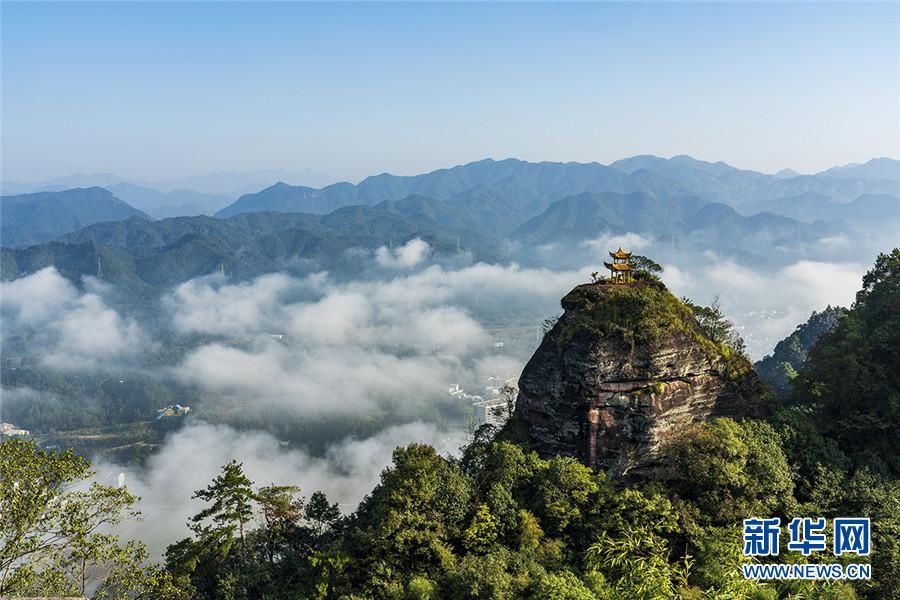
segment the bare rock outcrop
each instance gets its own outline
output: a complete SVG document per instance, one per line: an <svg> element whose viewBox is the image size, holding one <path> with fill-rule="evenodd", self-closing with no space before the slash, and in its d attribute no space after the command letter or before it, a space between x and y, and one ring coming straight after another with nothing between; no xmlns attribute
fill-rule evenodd
<svg viewBox="0 0 900 600"><path fill-rule="evenodd" d="M746 359L710 339L695 320L691 309L669 293L662 283L651 281L625 285L589 284L578 286L561 301L565 311L525 367L519 382L519 394L512 426L526 429L533 448L544 456L559 455L572 456L591 467L607 470L617 477L652 477L658 465L659 448L665 441L691 425L717 416L762 417L771 396Z"/></svg>

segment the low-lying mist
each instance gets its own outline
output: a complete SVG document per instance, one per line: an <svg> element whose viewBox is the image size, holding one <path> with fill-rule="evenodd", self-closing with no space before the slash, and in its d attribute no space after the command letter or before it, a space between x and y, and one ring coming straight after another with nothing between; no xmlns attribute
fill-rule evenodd
<svg viewBox="0 0 900 600"><path fill-rule="evenodd" d="M204 507L202 502L190 499L195 490L205 488L223 465L233 459L243 462L244 471L257 488L272 484L299 486L301 495L306 497L320 489L345 512L350 512L376 484L384 467L390 464L394 448L416 442L429 443L444 455L457 454L466 441L466 434L460 430L443 430L430 423L416 422L388 427L376 435L363 439L350 438L337 441L321 456L313 456L301 450L288 447L273 436L261 431L239 431L227 426L195 422L168 437L165 446L138 469L101 460L94 462L98 480L109 485L118 485L121 480L132 492L141 497L142 520L125 524L122 530L123 535L146 542L153 556L161 555L169 544L188 535L187 521Z"/></svg>

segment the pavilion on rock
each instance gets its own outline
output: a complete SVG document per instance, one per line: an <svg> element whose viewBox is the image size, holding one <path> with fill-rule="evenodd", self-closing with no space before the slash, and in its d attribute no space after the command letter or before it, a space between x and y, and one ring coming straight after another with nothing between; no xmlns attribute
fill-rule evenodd
<svg viewBox="0 0 900 600"><path fill-rule="evenodd" d="M626 284L633 281L632 272L632 266L630 262L631 256L631 252L627 252L620 247L614 252L609 252L612 262L604 262L605 267L609 270L611 274L609 280L610 282L618 284Z"/></svg>

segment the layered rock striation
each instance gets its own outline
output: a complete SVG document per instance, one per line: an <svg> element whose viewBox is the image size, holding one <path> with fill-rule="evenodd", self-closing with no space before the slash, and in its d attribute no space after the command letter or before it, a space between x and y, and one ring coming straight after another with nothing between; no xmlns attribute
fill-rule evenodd
<svg viewBox="0 0 900 600"><path fill-rule="evenodd" d="M541 456L559 455L572 456L591 467L607 470L617 477L650 477L659 464L659 451L664 442L693 424L718 416L739 417L764 415L770 397L768 390L743 357L709 338L694 318L692 310L676 298L660 282L649 281L623 285L597 283L578 286L562 300L564 312L526 366L521 377L513 426L525 427L533 447Z"/></svg>

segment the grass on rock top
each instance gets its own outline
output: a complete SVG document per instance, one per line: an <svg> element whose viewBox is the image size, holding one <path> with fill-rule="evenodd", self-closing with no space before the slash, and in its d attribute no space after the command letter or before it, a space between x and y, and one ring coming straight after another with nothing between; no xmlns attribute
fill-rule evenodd
<svg viewBox="0 0 900 600"><path fill-rule="evenodd" d="M564 325L563 338L568 339L578 330L585 329L601 335L620 333L626 340L646 343L653 342L677 332L692 333L699 332L690 309L669 292L662 283L649 281L621 285L600 283L579 285L562 299L562 306L569 313Z"/></svg>
<svg viewBox="0 0 900 600"><path fill-rule="evenodd" d="M719 356L725 361L726 375L731 379L738 379L750 370L750 362L726 344L714 341L707 335L696 321L690 308L668 291L664 284L658 281L641 281L625 285L605 283L582 284L576 287L561 300L567 315L560 321L556 335L560 347L568 343L578 331L589 331L599 336L621 335L624 340L631 343L649 344L670 336L684 334L701 345L712 361Z"/></svg>

